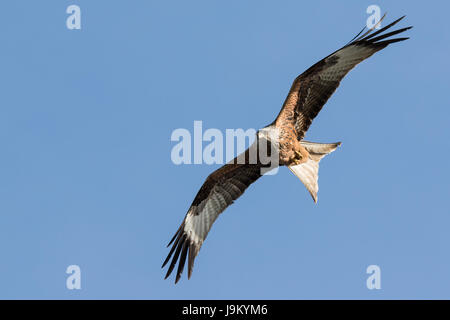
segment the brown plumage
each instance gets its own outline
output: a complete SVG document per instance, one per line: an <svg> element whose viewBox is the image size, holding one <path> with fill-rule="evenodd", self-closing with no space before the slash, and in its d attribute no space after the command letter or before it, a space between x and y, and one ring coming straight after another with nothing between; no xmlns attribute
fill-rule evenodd
<svg viewBox="0 0 450 320"><path fill-rule="evenodd" d="M364 29L348 44L316 63L295 79L281 110L274 122L268 126L258 131L256 146L263 141L276 146L278 157L278 166L288 166L295 175L303 182L315 201L317 200L319 162L323 157L336 149L341 143L324 144L308 142L303 140L305 134L313 120L337 88L345 75L359 63L390 44L408 39L409 38L387 38L405 31L412 27L408 27L382 34L386 30L390 28L405 17L401 17L385 27L375 32L373 28L360 36ZM253 160L250 156L250 150L253 146L246 150L243 158L238 157L209 175L194 199L180 227L173 237L168 246L173 245L164 263L163 267L171 260L166 278L170 275L179 259L179 264L177 269L175 283L180 279L187 258L188 260L188 279L191 276L195 259L212 225L219 215L239 197L243 194L247 187L262 176L262 168L267 167L258 156ZM268 137L268 133L276 132L276 141Z"/></svg>

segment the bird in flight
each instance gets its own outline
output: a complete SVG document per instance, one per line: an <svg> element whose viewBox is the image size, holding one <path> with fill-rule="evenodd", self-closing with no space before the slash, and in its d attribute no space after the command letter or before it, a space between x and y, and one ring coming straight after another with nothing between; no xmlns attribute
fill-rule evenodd
<svg viewBox="0 0 450 320"><path fill-rule="evenodd" d="M243 194L247 187L263 175L268 166L287 166L303 183L316 203L317 202L319 161L338 147L341 143L316 143L303 140L304 136L313 120L337 88L345 75L359 63L391 44L408 39L407 37L390 38L413 27L406 27L394 31L384 32L402 20L404 16L374 32L385 16L374 27L366 31L365 28L343 47L316 63L296 78L278 115L272 123L258 131L254 144L242 154L209 175L195 197L182 223L169 243L172 247L162 266L163 267L171 260L165 279L171 274L178 261L175 283L179 281L188 258L188 279L192 274L194 261L215 220L224 210ZM263 148L269 157L261 156ZM270 158L270 163L268 163L266 158Z"/></svg>

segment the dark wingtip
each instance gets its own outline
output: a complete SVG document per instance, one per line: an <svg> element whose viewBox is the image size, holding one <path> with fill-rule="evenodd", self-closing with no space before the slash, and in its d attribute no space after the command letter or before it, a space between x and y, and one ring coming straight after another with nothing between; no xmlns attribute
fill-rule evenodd
<svg viewBox="0 0 450 320"><path fill-rule="evenodd" d="M177 231L176 235L178 235L171 249L164 262L163 263L162 268L166 265L172 256L172 255L174 251L177 247L181 237L182 233L178 231ZM172 243L173 241L169 242Z"/></svg>
<svg viewBox="0 0 450 320"><path fill-rule="evenodd" d="M168 262L170 258L170 256L166 257L166 258L163 263L161 267L162 268L164 268Z"/></svg>
<svg viewBox="0 0 450 320"><path fill-rule="evenodd" d="M393 22L392 24L395 24L402 20L407 16L405 15L402 16Z"/></svg>
<svg viewBox="0 0 450 320"><path fill-rule="evenodd" d="M169 268L164 278L165 281L170 275L172 271L173 267L171 268Z"/></svg>
<svg viewBox="0 0 450 320"><path fill-rule="evenodd" d="M405 28L384 34L381 34L385 31L389 29L403 19L406 15L403 16L390 23L384 27L372 33L372 32L375 28L382 20L382 19L370 30L365 34L354 41L355 42L361 41L365 42L374 43L377 41L384 39L388 37L405 31L411 28L409 27ZM377 36L379 37L374 37ZM387 44L389 43L384 43Z"/></svg>
<svg viewBox="0 0 450 320"><path fill-rule="evenodd" d="M166 274L164 278L165 281L170 275L172 270L169 269Z"/></svg>
<svg viewBox="0 0 450 320"><path fill-rule="evenodd" d="M390 44L398 42L403 41L410 39L409 37L401 37L403 38L398 38L387 40L381 41L376 43L376 44L384 46L384 47Z"/></svg>
<svg viewBox="0 0 450 320"><path fill-rule="evenodd" d="M173 257L165 277L166 280L169 275L170 275L174 268L177 262L180 255L181 250L184 245L187 236L185 233L182 237L180 233L180 237L177 238L176 242L175 242L171 251L169 254L168 258L170 259L170 257L172 254L174 248L176 247L176 249Z"/></svg>
<svg viewBox="0 0 450 320"><path fill-rule="evenodd" d="M181 229L184 227L184 222L183 222L178 229L170 241L167 246L168 247L172 244L179 234Z"/></svg>
<svg viewBox="0 0 450 320"><path fill-rule="evenodd" d="M189 246L188 241L187 239L186 239L183 244L182 250L180 254L180 258L178 266L177 273L176 277L175 284L178 282L181 277L182 273L184 269L185 264Z"/></svg>

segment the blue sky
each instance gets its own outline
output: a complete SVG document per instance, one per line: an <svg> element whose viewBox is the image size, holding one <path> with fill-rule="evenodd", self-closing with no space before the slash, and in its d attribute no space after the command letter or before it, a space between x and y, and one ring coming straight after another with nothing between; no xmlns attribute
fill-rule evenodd
<svg viewBox="0 0 450 320"><path fill-rule="evenodd" d="M0 298L118 299L291 299L316 298L339 299L450 298L450 240L449 179L449 49L448 2L430 5L408 1L349 2L249 1L16 1L3 1L0 12L1 63L0 128ZM186 276L174 287L173 278L162 280L166 271L159 268L169 250L165 246L182 220L192 200L207 175L219 165L174 165L171 160L171 134L177 127L192 130L195 119L203 121L203 128L260 128L271 122L279 110L293 79L311 65L347 42L363 27L368 16L365 9L373 3L388 11L387 22L406 14L401 26L413 25L408 41L393 45L360 64L347 77L314 122L306 137L318 142L342 141L344 145L321 163L319 201L316 206L303 186L291 172L283 167L277 175L261 178L217 220L197 259L192 279L187 281ZM81 267L81 290L67 290L65 270L70 264ZM67 7L72 4L81 6L82 30L66 29ZM373 263L381 268L381 290L366 289L366 268Z"/></svg>

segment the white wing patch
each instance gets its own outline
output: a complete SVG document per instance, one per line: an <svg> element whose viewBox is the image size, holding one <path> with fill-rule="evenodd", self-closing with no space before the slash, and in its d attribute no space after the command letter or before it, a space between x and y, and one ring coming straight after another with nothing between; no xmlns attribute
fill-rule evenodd
<svg viewBox="0 0 450 320"><path fill-rule="evenodd" d="M213 224L221 212L223 212L232 201L230 197L231 202L227 202L224 196L218 192L220 187L215 186L209 196L197 206L192 206L187 214L184 226L184 230L188 237L192 241L197 245L201 246Z"/></svg>
<svg viewBox="0 0 450 320"><path fill-rule="evenodd" d="M320 79L324 81L339 81L353 68L358 64L372 55L376 52L373 48L367 46L359 45L354 45L345 47L338 51L334 54L327 58L325 61L338 58L337 63L328 67L320 73Z"/></svg>
<svg viewBox="0 0 450 320"><path fill-rule="evenodd" d="M187 234L189 239L199 247L201 246L212 226L220 214L240 196L247 186L240 181L232 178L228 181L223 182L214 186L208 197L201 202L198 206L192 206L187 214L184 224L183 230Z"/></svg>

